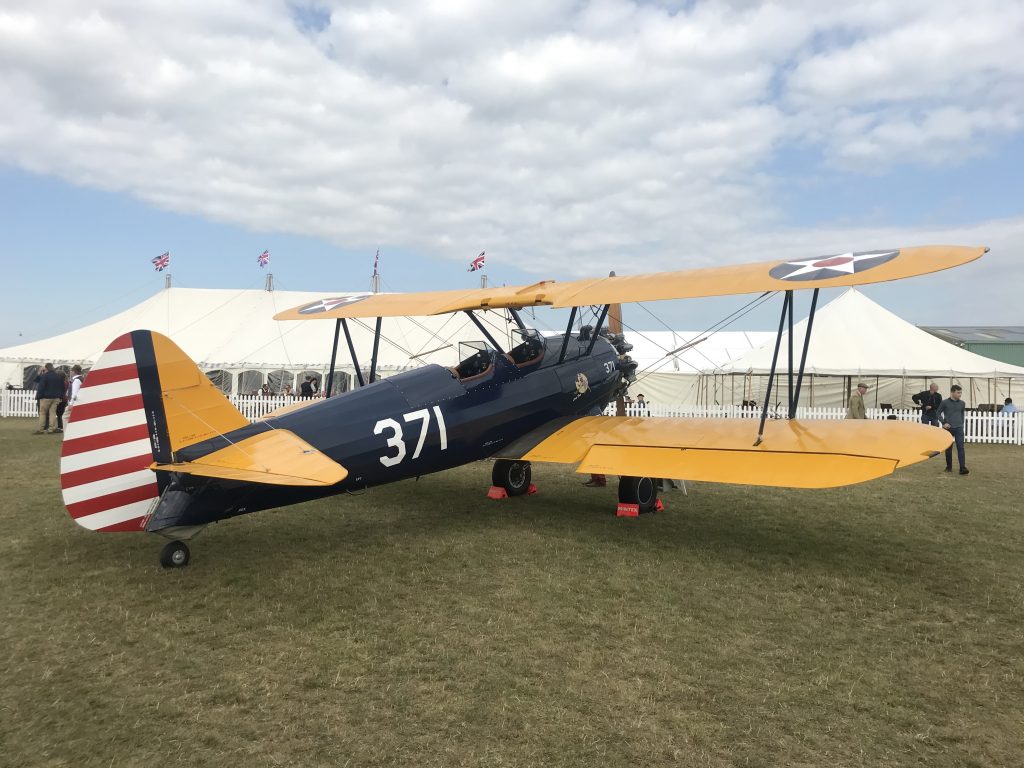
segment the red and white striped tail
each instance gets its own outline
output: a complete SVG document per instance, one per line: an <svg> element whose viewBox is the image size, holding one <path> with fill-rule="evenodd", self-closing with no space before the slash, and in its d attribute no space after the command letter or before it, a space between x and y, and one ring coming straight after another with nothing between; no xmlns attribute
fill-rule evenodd
<svg viewBox="0 0 1024 768"><path fill-rule="evenodd" d="M73 519L80 525L91 530L108 531L142 531L147 516L160 496L156 473L149 469L154 460L132 334L128 333L118 338L109 345L89 372L72 408L70 421L66 424L60 464L61 484L64 502Z"/></svg>

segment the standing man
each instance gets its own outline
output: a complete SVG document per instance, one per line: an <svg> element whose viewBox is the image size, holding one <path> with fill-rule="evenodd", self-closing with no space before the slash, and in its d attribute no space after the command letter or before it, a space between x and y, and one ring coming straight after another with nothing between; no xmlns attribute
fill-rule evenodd
<svg viewBox="0 0 1024 768"><path fill-rule="evenodd" d="M64 421L64 415L69 401L70 391L70 380L64 372L58 369L57 372L61 374L63 378L63 390L61 399L56 409L57 421L57 427L55 431L59 433L63 433Z"/></svg>
<svg viewBox="0 0 1024 768"><path fill-rule="evenodd" d="M44 371L40 377L38 390L39 402L39 421L38 428L34 434L53 433L57 432L57 407L64 396L65 386L65 378L63 374L55 370L52 363L48 362L44 366Z"/></svg>
<svg viewBox="0 0 1024 768"><path fill-rule="evenodd" d="M970 474L965 464L964 435L964 425L965 403L961 400L962 390L960 385L954 384L951 388L950 397L942 401L937 415L942 422L942 427L950 432L953 437L957 452L959 467L959 474L964 475ZM946 465L945 472L952 472L952 456L953 444L945 450Z"/></svg>
<svg viewBox="0 0 1024 768"><path fill-rule="evenodd" d="M65 423L70 422L71 413L77 400L83 381L83 370L81 366L77 364L71 367L72 377L69 389L68 401L64 416Z"/></svg>
<svg viewBox="0 0 1024 768"><path fill-rule="evenodd" d="M866 419L866 409L863 398L868 388L866 384L858 382L857 391L850 396L848 411L846 417L848 419Z"/></svg>
<svg viewBox="0 0 1024 768"><path fill-rule="evenodd" d="M921 423L939 427L938 413L939 409L942 403L942 398L938 391L938 385L935 383L931 383L928 390L920 392L912 396L913 402L921 406Z"/></svg>

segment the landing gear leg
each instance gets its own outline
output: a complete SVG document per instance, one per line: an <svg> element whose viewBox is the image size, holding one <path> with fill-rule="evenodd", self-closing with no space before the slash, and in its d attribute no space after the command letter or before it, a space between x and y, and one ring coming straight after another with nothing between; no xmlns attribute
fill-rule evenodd
<svg viewBox="0 0 1024 768"><path fill-rule="evenodd" d="M172 541L165 545L160 554L160 563L163 568L183 568L189 563L190 557L190 550L186 543L182 541Z"/></svg>

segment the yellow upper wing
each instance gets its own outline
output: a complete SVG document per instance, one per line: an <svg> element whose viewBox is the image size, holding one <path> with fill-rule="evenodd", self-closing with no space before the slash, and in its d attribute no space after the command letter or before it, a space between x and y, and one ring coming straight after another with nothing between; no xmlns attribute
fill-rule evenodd
<svg viewBox="0 0 1024 768"><path fill-rule="evenodd" d="M539 433L534 440L518 441L494 455L531 461L579 464L577 472L688 479L713 482L784 487L823 488L854 484L889 474L897 469L923 460L945 449L952 442L948 432L919 424L893 421L816 421L774 420L766 423L764 441L754 447L758 421L743 419L628 418L599 416L580 418L551 433Z"/></svg>
<svg viewBox="0 0 1024 768"><path fill-rule="evenodd" d="M777 261L660 273L590 279L566 282L545 281L530 285L413 293L367 294L332 297L277 313L275 320L290 320L431 315L457 311L542 306L564 307L702 297L799 289L842 287L895 280L947 269L973 261L988 250L983 247L945 246L920 247L844 254L791 261Z"/></svg>

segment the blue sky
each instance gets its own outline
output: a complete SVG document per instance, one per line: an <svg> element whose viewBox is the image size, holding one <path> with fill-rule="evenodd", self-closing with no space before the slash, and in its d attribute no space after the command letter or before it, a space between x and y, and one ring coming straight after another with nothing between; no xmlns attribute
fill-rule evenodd
<svg viewBox="0 0 1024 768"><path fill-rule="evenodd" d="M380 246L385 288L399 291L477 285L467 261L486 248L491 282L506 283L691 267L940 242L991 245L992 254L961 270L864 290L891 309L917 323L1024 324L1017 305L1024 269L1024 81L1017 51L1024 28L1024 10L1018 2L908 2L891 9L856 2L826 10L813 3L686 3L679 7L611 0L587 3L318 3L314 12L274 0L176 8L111 0L86 4L20 2L0 18L0 98L6 117L0 132L0 245L8 297L0 307L0 347L52 335L126 308L163 287L148 260L169 249L175 284L191 287L259 287L265 278L255 256L267 248L278 288L332 292L367 289L374 250ZM746 302L746 298L657 304L652 308L677 329L701 329ZM769 328L773 311L744 318L745 329ZM658 326L636 311L636 325Z"/></svg>

